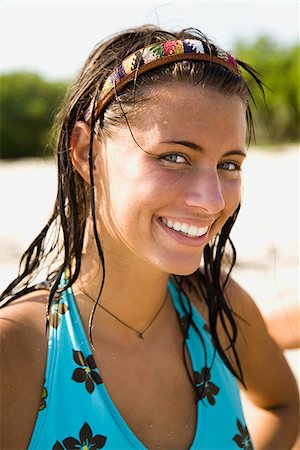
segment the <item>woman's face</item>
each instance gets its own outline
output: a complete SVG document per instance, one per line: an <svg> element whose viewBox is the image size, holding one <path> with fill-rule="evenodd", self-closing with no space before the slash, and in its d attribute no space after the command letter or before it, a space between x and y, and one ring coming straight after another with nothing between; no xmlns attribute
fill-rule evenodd
<svg viewBox="0 0 300 450"><path fill-rule="evenodd" d="M115 127L112 136L99 145L99 155L96 159L95 183L103 248L109 253L118 257L119 261L142 263L167 273L186 275L194 272L199 266L204 247L214 237L237 207L240 200L241 176L240 168L245 156L245 142L246 132L245 105L238 96L227 96L199 86L194 87L177 85L155 88L153 99L148 101L144 113L139 114L130 125L131 133L127 125Z"/></svg>

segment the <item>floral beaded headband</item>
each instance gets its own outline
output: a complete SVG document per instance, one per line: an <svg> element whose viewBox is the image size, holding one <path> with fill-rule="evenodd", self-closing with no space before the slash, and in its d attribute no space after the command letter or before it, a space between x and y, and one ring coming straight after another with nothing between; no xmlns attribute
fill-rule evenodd
<svg viewBox="0 0 300 450"><path fill-rule="evenodd" d="M182 40L176 40L157 43L152 44L140 49L124 59L122 63L110 74L104 83L97 100L93 99L90 104L85 114L85 121L90 124L92 120L92 113L94 108L94 118L97 119L101 111L113 98L116 92L120 91L124 86L141 74L162 65L168 64L182 60L188 60L209 61L220 65L230 70L237 75L241 77L241 72L235 59L231 54L212 44L207 44L206 42L194 39L186 39Z"/></svg>

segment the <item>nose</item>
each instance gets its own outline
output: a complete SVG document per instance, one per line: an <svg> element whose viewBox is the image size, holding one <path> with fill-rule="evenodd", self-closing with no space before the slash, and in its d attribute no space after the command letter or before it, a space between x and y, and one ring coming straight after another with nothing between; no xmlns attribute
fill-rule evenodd
<svg viewBox="0 0 300 450"><path fill-rule="evenodd" d="M193 176L189 181L187 188L185 192L185 196L184 200L186 204L191 207L195 207L200 208L211 214L215 214L221 212L225 207L225 203L222 191L221 185L217 171L207 171L205 174L202 170L202 173L196 172Z"/></svg>

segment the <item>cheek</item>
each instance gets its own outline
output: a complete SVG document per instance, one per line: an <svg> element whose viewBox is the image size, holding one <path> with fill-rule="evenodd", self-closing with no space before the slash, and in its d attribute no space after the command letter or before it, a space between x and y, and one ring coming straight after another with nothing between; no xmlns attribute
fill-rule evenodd
<svg viewBox="0 0 300 450"><path fill-rule="evenodd" d="M240 202L241 194L241 181L240 177L236 178L236 179L224 182L224 179L221 184L221 188L224 201L225 205L224 209L214 224L212 228L210 233L209 240L213 239L216 235L222 228L225 224L228 219L234 212L237 208Z"/></svg>
<svg viewBox="0 0 300 450"><path fill-rule="evenodd" d="M136 229L137 225L147 213L151 207L154 198L161 194L161 187L158 181L151 175L151 171L144 171L138 170L134 161L126 164L119 164L115 164L108 166L107 175L103 177L99 194L98 210L100 214L101 220L107 229L118 230L128 234L128 229L132 230Z"/></svg>
<svg viewBox="0 0 300 450"><path fill-rule="evenodd" d="M139 158L135 158L125 164L118 164L111 168L108 174L107 192L110 197L112 205L114 204L130 206L134 207L135 203L139 204L142 203L151 205L159 199L162 201L166 197L172 192L172 188L180 176L177 172L167 171L157 160L153 159L141 162Z"/></svg>
<svg viewBox="0 0 300 450"><path fill-rule="evenodd" d="M241 177L239 173L236 178L231 180L226 180L226 181L222 183L222 190L225 203L225 211L226 215L230 216L236 209L238 206L240 202L241 196Z"/></svg>

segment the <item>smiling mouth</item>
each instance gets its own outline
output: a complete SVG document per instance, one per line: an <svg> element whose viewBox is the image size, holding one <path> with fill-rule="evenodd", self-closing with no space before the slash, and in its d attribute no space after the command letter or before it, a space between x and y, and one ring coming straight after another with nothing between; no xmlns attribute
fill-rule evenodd
<svg viewBox="0 0 300 450"><path fill-rule="evenodd" d="M198 238L206 234L207 231L209 227L208 226L204 227L198 227L194 225L190 225L185 223L183 223L169 219L164 218L160 216L160 221L167 227L180 233L191 238Z"/></svg>

